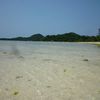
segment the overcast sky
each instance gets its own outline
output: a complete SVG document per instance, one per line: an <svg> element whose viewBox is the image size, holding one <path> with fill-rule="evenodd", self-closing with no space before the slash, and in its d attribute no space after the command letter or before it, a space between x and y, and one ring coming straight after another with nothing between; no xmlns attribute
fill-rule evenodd
<svg viewBox="0 0 100 100"><path fill-rule="evenodd" d="M8 37L25 36L29 36L36 33L40 33L44 35L49 34L57 34L69 32L75 32L81 35L96 35L98 32L98 28L100 28L100 0L0 0L0 37Z"/></svg>

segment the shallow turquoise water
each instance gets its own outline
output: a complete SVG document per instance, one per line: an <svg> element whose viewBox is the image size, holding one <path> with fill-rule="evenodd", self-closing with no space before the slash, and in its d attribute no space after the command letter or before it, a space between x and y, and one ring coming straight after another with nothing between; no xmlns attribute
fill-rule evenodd
<svg viewBox="0 0 100 100"><path fill-rule="evenodd" d="M36 42L10 41L0 41L0 100L52 100L100 100L100 52L100 48L95 45L78 43L55 42ZM84 61L84 59L88 59L88 61ZM17 96L13 94L18 93Z"/></svg>
<svg viewBox="0 0 100 100"><path fill-rule="evenodd" d="M63 57L68 55L69 56L86 56L91 58L92 57L94 58L95 57L99 59L100 57L100 48L95 45L88 44L74 43L58 42L31 42L15 41L0 41L0 51L7 52L14 52L21 53L22 56L23 54L28 56L32 56L34 53L34 55L38 54L36 55L41 54L42 56L42 54L50 56L52 55L53 56L61 56Z"/></svg>

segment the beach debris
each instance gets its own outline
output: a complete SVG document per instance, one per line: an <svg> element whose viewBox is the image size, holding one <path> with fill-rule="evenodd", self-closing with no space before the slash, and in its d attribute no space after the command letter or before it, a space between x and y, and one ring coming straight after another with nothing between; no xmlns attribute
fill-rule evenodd
<svg viewBox="0 0 100 100"><path fill-rule="evenodd" d="M47 86L47 88L50 88L52 86Z"/></svg>
<svg viewBox="0 0 100 100"><path fill-rule="evenodd" d="M64 73L65 72L68 70L64 69Z"/></svg>
<svg viewBox="0 0 100 100"><path fill-rule="evenodd" d="M7 52L3 52L3 54L7 54Z"/></svg>
<svg viewBox="0 0 100 100"><path fill-rule="evenodd" d="M90 61L87 59L83 59L83 61Z"/></svg>
<svg viewBox="0 0 100 100"><path fill-rule="evenodd" d="M17 58L24 59L24 57L22 56L20 56Z"/></svg>
<svg viewBox="0 0 100 100"><path fill-rule="evenodd" d="M30 81L31 81L31 79L27 80Z"/></svg>
<svg viewBox="0 0 100 100"><path fill-rule="evenodd" d="M23 76L16 76L16 79L23 78Z"/></svg>
<svg viewBox="0 0 100 100"><path fill-rule="evenodd" d="M52 62L58 62L54 59L51 59L47 58L49 59L43 59L43 61Z"/></svg>
<svg viewBox="0 0 100 100"><path fill-rule="evenodd" d="M14 95L18 95L19 93L20 92L16 91L12 94Z"/></svg>

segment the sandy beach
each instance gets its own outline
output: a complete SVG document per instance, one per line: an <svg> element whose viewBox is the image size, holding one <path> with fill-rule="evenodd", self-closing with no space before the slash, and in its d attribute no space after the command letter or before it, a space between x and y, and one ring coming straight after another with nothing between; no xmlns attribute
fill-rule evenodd
<svg viewBox="0 0 100 100"><path fill-rule="evenodd" d="M100 42L78 42L80 43L84 43L95 44L100 44Z"/></svg>
<svg viewBox="0 0 100 100"><path fill-rule="evenodd" d="M93 44L100 44L100 42L82 43L67 43L43 42L20 42L4 41L0 41L0 100L100 100L100 48L95 45L90 45Z"/></svg>

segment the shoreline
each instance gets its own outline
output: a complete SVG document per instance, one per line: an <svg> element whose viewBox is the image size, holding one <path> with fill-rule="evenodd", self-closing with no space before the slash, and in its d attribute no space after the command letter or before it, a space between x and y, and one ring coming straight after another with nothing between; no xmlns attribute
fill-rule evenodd
<svg viewBox="0 0 100 100"><path fill-rule="evenodd" d="M78 42L81 43L90 44L95 45L99 47L100 47L100 42Z"/></svg>

